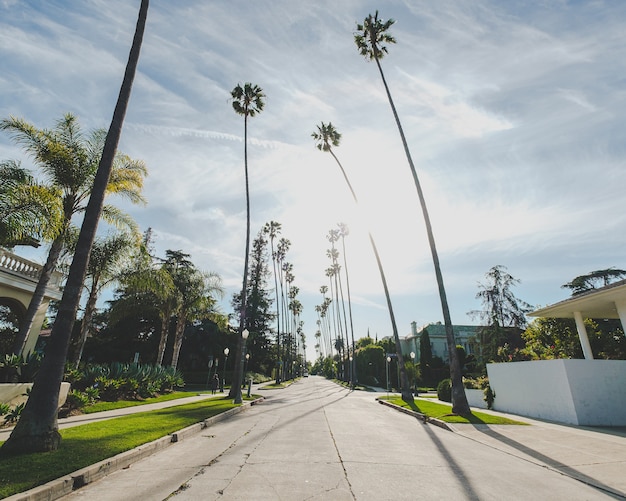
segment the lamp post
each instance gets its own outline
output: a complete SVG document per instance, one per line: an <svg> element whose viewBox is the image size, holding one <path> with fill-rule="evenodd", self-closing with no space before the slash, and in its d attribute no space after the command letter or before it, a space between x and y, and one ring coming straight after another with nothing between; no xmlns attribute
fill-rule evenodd
<svg viewBox="0 0 626 501"><path fill-rule="evenodd" d="M389 397L389 363L391 362L391 358L392 357L388 356L386 358L386 382L387 396L387 400Z"/></svg>
<svg viewBox="0 0 626 501"><path fill-rule="evenodd" d="M241 334L243 341L243 348L241 352L241 357L239 369L239 373L235 379L234 378L233 384L236 384L235 390L234 403L237 404L242 404L242 393L241 388L243 377L243 370L245 361L245 357L246 341L249 335L249 331L246 329L244 329Z"/></svg>
<svg viewBox="0 0 626 501"><path fill-rule="evenodd" d="M221 389L222 393L224 391L226 374L227 367L227 363L229 352L230 351L228 347L226 347L223 352L224 352L225 357L224 368L224 372L222 380L222 385Z"/></svg>
<svg viewBox="0 0 626 501"><path fill-rule="evenodd" d="M250 358L250 354L248 353L246 353L245 357L244 374L245 375L247 368L248 362Z"/></svg>
<svg viewBox="0 0 626 501"><path fill-rule="evenodd" d="M350 366L349 365L350 373L350 389L353 390L354 388L354 370L353 361L353 357L352 354L349 358Z"/></svg>
<svg viewBox="0 0 626 501"><path fill-rule="evenodd" d="M416 355L415 352L411 351L410 354L411 361L413 365L413 373L415 377L416 372L415 371L415 359ZM417 379L418 378L414 377L415 386L414 393L415 394L417 394Z"/></svg>

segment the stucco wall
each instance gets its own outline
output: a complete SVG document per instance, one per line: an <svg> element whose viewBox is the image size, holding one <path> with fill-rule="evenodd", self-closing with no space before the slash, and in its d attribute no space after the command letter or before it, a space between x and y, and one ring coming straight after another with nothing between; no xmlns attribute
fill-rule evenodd
<svg viewBox="0 0 626 501"><path fill-rule="evenodd" d="M491 387L496 394L494 402L494 410L576 425L626 426L626 361L612 360L576 360L565 359L493 364L487 364L487 370Z"/></svg>

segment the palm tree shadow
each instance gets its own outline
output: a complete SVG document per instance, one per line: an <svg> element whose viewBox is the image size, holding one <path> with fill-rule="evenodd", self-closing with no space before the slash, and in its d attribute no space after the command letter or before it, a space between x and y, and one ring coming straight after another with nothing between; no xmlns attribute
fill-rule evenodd
<svg viewBox="0 0 626 501"><path fill-rule="evenodd" d="M609 486L598 480L577 470L571 466L565 464L515 440L500 433L492 428L485 426L474 427L478 431L512 448L517 451L526 455L542 463L564 475L582 482L593 487L600 489L610 496L616 499L624 499L623 495L616 492L614 487Z"/></svg>

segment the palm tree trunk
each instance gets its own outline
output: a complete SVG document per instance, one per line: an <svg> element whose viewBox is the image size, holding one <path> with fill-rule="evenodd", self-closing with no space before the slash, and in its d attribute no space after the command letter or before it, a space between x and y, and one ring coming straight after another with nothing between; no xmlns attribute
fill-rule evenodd
<svg viewBox="0 0 626 501"><path fill-rule="evenodd" d="M57 408L60 385L62 381L72 328L74 323L91 250L102 208L105 194L118 144L137 66L146 22L149 0L141 0L141 4L135 33L125 73L98 169L88 203L66 285L57 316L45 354L30 395L20 419L7 441L2 445L1 453L6 454L52 451L58 449L61 437L58 431Z"/></svg>
<svg viewBox="0 0 626 501"><path fill-rule="evenodd" d="M186 317L183 313L179 313L176 326L171 362L170 366L176 370L178 361L183 340L184 332L186 321Z"/></svg>
<svg viewBox="0 0 626 501"><path fill-rule="evenodd" d="M13 345L13 352L16 356L22 354L34 322L34 319L43 302L46 290L56 266L61 252L63 248L63 237L59 236L53 241L47 257L46 262L43 267L36 286L25 315Z"/></svg>
<svg viewBox="0 0 626 501"><path fill-rule="evenodd" d="M452 412L461 415L467 415L471 413L462 382L462 374L455 347L456 345L443 279L431 224L425 200L417 174L399 118L379 60L375 52L375 60L381 76L385 89L400 135L416 188L424 219L434 266L443 315L449 354L451 379L452 383Z"/></svg>
<svg viewBox="0 0 626 501"><path fill-rule="evenodd" d="M74 361L76 369L78 368L80 363L93 316L96 309L97 296L96 287L98 287L94 284L91 289L85 308L84 314L81 325L78 348Z"/></svg>
<svg viewBox="0 0 626 501"><path fill-rule="evenodd" d="M246 238L244 264L243 280L240 315L239 336L239 340L237 344L237 349L235 363L235 372L229 396L235 399L235 403L242 403L241 387L242 383L242 374L244 351L244 342L242 335L246 322L247 283L249 259L250 235L250 208L249 185L249 180L247 156L247 123L248 115L244 114L244 156L245 178L246 208Z"/></svg>

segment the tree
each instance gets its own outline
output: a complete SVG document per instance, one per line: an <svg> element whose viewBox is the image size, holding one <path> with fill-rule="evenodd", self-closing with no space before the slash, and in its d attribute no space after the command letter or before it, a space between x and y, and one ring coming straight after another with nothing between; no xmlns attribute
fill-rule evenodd
<svg viewBox="0 0 626 501"><path fill-rule="evenodd" d="M395 342L397 349L396 353L400 362L400 373L401 381L402 399L407 402L413 402L413 395L410 390L407 375L405 369L404 361L400 347L400 340L390 296L384 271L377 247L371 232L369 232L369 238L371 246L375 256L385 295L393 333ZM317 131L312 134L318 150L330 153L340 169L353 198L354 202L358 205L358 199L346 173L341 163L332 150L333 146L337 147L340 143L341 135L331 123L326 124L323 122L317 126Z"/></svg>
<svg viewBox="0 0 626 501"><path fill-rule="evenodd" d="M344 270L346 278L346 282L348 301L348 308L350 324L350 329L352 348L351 376L352 378L351 382L353 386L356 379L355 351L356 351L354 335L353 318L352 314L350 286L345 243L345 237L349 235L349 227L344 223L338 223L339 229L339 235L341 239L344 262Z"/></svg>
<svg viewBox="0 0 626 501"><path fill-rule="evenodd" d="M573 296L592 290L598 287L606 286L615 281L626 277L626 270L611 268L598 270L588 273L588 274L575 277L572 281L561 286L563 288L567 288L571 290Z"/></svg>
<svg viewBox="0 0 626 501"><path fill-rule="evenodd" d="M243 364L243 349L244 341L242 337L246 314L246 296L248 272L248 266L250 242L250 209L248 163L247 152L247 140L248 118L255 116L263 110L265 95L260 87L246 82L243 87L239 84L231 91L232 105L235 112L244 116L244 158L245 180L246 206L246 237L242 293L242 299L240 313L239 338L235 360L235 376L230 396L235 398L235 403L241 403L241 364Z"/></svg>
<svg viewBox="0 0 626 501"><path fill-rule="evenodd" d="M41 239L48 240L52 239L55 231L61 224L63 212L58 191L38 182L27 169L22 168L19 162L9 161L0 162L0 246L11 247L18 245L26 245L38 247Z"/></svg>
<svg viewBox="0 0 626 501"><path fill-rule="evenodd" d="M420 338L420 367L421 373L425 380L429 380L431 373L431 366L433 358L431 344L429 334L427 329L423 329Z"/></svg>
<svg viewBox="0 0 626 501"><path fill-rule="evenodd" d="M24 120L13 117L0 121L0 129L8 132L32 157L48 181L47 193L56 194L58 198L53 206L62 207L62 216L58 218L57 211L53 209L54 217L43 226L45 230L42 236L49 236L52 240L48 255L15 342L13 352L18 355L22 352L35 317L43 301L45 290L58 263L61 254L69 239L73 218L86 210L105 144L105 130L94 130L86 137L81 131L76 117L67 113L56 125L54 130L39 129ZM103 196L114 194L123 196L135 203L144 202L141 191L146 170L143 162L130 159L127 155L115 154L112 161L111 175L107 181ZM121 226L135 227L133 220L112 206L108 205L100 211L108 221Z"/></svg>
<svg viewBox="0 0 626 501"><path fill-rule="evenodd" d="M395 39L388 31L395 21L391 19L384 22L378 18L378 11L373 15L366 17L363 24L357 24L357 33L353 36L360 54L368 60L374 60L378 68L400 135L419 199L425 224L437 282L446 332L450 363L450 368L452 384L452 412L461 415L471 414L463 386L461 370L454 347L455 341L452 323L432 227L424 196L397 111L384 75L380 61L388 52L386 44L395 43Z"/></svg>
<svg viewBox="0 0 626 501"><path fill-rule="evenodd" d="M92 319L96 309L96 304L101 292L119 278L123 267L131 252L138 246L137 238L127 233L117 233L104 238L95 238L91 253L85 283L85 288L87 292L87 299L81 324L77 350L74 359L76 367L79 365L86 340L92 329Z"/></svg>
<svg viewBox="0 0 626 501"><path fill-rule="evenodd" d="M103 207L103 203L111 175L124 119L132 88L132 84L139 58L149 3L149 0L141 0L137 25L124 77L93 185L68 278L57 316L45 354L28 400L19 420L9 438L3 445L1 450L3 454L51 451L58 449L61 437L58 431L57 412L58 397L71 334L76 315L93 242Z"/></svg>
<svg viewBox="0 0 626 501"><path fill-rule="evenodd" d="M270 274L266 249L268 241L263 237L266 233L263 229L252 243L251 264L249 272L245 326L250 333L247 343L251 361L248 365L248 370L255 368L268 374L271 369L271 356L268 335L272 331L271 324L275 316L271 311L272 301L267 286L267 281ZM241 307L241 291L233 296L232 304L234 311L239 311Z"/></svg>
<svg viewBox="0 0 626 501"><path fill-rule="evenodd" d="M498 348L506 342L506 332L514 329L520 332L525 328L527 323L525 315L532 309L528 303L515 297L512 291L512 287L519 284L520 280L516 279L509 274L506 267L501 265L495 265L486 274L487 283L479 283L479 291L475 296L483 303L483 310L471 311L470 315L477 316L481 319L483 326L479 333L481 337L480 341L481 357L483 362L495 359Z"/></svg>
<svg viewBox="0 0 626 501"><path fill-rule="evenodd" d="M277 271L278 255L274 248L274 239L280 234L281 228L281 224L275 221L271 221L265 224L263 231L270 238L270 246L273 269L274 285L276 304L276 360L277 364L276 369L276 384L280 384L280 308L278 290L278 278Z"/></svg>

